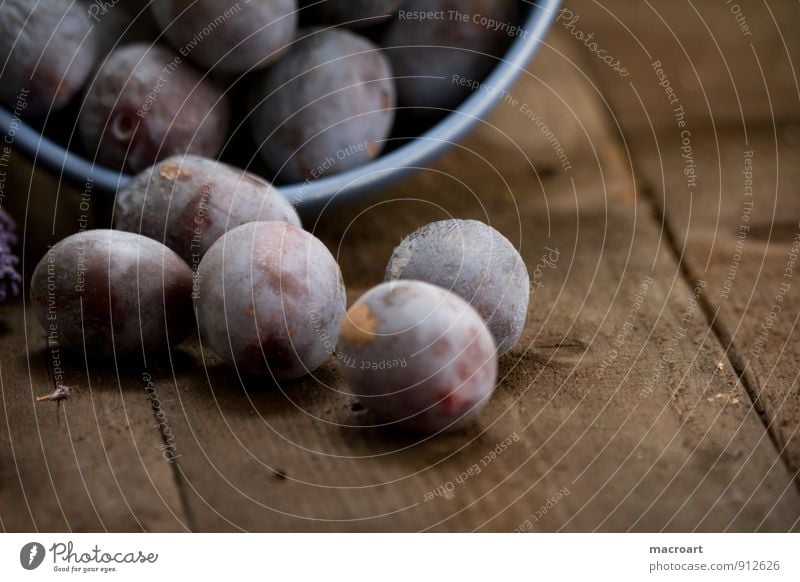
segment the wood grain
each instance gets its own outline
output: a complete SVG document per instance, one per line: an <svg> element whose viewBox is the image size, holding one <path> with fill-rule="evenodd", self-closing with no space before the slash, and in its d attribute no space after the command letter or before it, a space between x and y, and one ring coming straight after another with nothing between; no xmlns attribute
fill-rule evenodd
<svg viewBox="0 0 800 582"><path fill-rule="evenodd" d="M790 122L797 119L798 76L796 72L800 48L800 41L791 24L797 21L797 3L792 0L717 2L690 0L647 0L640 2L621 0L568 0L562 6L572 14L565 14L555 26L579 37L573 39L580 48L591 73L601 84L605 98L614 105L616 120L627 130L655 127L666 134L674 130L673 109L666 96L666 87L652 66L658 61L669 76L669 84L683 105L688 123L720 126L753 123ZM622 76L599 59L592 47L621 61L630 74ZM640 100L646 104L646 114L640 104Z"/></svg>
<svg viewBox="0 0 800 582"><path fill-rule="evenodd" d="M698 64L706 94L684 90L680 92L681 107L694 113L686 118L687 141L682 138L673 115L664 112L665 93L653 89L652 71L639 66L622 82L601 65L591 67L610 99L611 108L625 130L622 136L630 153L637 178L665 218L667 231L692 281L708 281L703 298L718 335L757 406L773 438L795 476L800 472L800 389L798 385L797 319L800 308L797 256L800 242L800 200L796 195L800 176L796 161L800 148L800 96L795 69L800 53L796 35L786 35L783 29L797 5L791 2L741 2L741 10L754 18L753 35L744 42L725 17L723 3L697 4L698 15L714 25L723 53L708 50L703 36L684 24L677 35L685 39L686 56ZM675 56L664 64L666 76L677 80L684 67L672 48L676 40L648 30L646 46L652 54ZM587 28L608 31L619 23L596 2L583 1L576 4ZM642 19L633 16L641 8L619 11L635 33L643 28ZM677 18L682 6L659 2L654 4ZM691 186L683 171L691 164L698 179ZM731 72L718 61L725 56ZM731 110L739 98L743 109ZM709 112L707 98L714 106Z"/></svg>
<svg viewBox="0 0 800 582"><path fill-rule="evenodd" d="M750 130L746 142L742 132L718 132L717 137L718 149L710 135L699 135L696 157L703 172L703 183L689 200L671 194L679 191L674 162L658 157L642 138L636 140L642 176L653 184L656 196L662 200L668 221L691 277L708 281L704 299L716 318L715 323L723 342L758 406L765 416L764 420L794 473L800 472L800 390L798 386L798 315L800 311L797 258L800 253L800 206L794 192L800 176L793 162L800 150L784 133L786 129L755 128ZM659 140L661 150L675 149L677 143L669 140ZM746 189L744 171L752 172L752 196ZM752 154L751 163L744 160Z"/></svg>
<svg viewBox="0 0 800 582"><path fill-rule="evenodd" d="M133 369L121 369L118 378L112 362L93 362L87 367L81 358L52 347L31 312L26 317L21 303L2 308L2 319L8 327L0 336L0 416L2 423L0 434L0 521L3 531L171 531L186 529L188 524L182 510L174 473L159 449L163 442L158 432L151 403ZM60 402L36 402L34 397L51 393L57 382L69 385L73 391L70 398Z"/></svg>

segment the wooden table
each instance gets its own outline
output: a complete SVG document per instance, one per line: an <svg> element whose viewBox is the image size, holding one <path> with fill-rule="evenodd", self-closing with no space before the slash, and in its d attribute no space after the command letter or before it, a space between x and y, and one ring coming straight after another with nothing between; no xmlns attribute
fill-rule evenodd
<svg viewBox="0 0 800 582"><path fill-rule="evenodd" d="M527 325L519 346L501 360L498 390L477 423L456 434L422 441L368 428L370 413L345 391L333 361L306 379L277 386L250 381L243 387L234 371L190 339L167 357L142 364L88 361L48 348L44 334L21 303L1 308L7 327L0 336L0 529L7 531L239 531L784 531L800 529L798 344L800 213L800 92L796 74L800 42L792 26L799 12L796 2L739 1L740 16L723 3L580 1L566 5L579 20L561 18L522 80L488 120L437 164L380 198L355 208L333 208L305 225L324 240L340 260L351 300L381 280L386 261L400 238L422 224L452 215L488 221L518 245L534 279ZM60 202L28 207L26 224L58 222L54 238L75 227L80 199L63 196ZM34 396L51 391L60 377L75 393L62 404L34 402ZM603 62L594 49L621 61L628 75ZM40 177L28 186L31 192L49 179Z"/></svg>

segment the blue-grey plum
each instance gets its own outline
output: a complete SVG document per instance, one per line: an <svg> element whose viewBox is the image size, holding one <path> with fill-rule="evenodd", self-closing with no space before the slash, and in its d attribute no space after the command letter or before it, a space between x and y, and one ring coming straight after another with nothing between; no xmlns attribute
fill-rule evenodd
<svg viewBox="0 0 800 582"><path fill-rule="evenodd" d="M186 337L194 325L191 297L193 281L191 270L176 253L157 241L136 234L110 230L91 230L69 236L52 247L35 268L31 282L31 298L35 314L51 342L72 351L98 357L141 353L177 343Z"/></svg>
<svg viewBox="0 0 800 582"><path fill-rule="evenodd" d="M187 61L164 46L136 43L116 49L103 61L88 89L78 122L80 135L87 149L104 165L136 173L167 157L185 153L213 157L219 152L227 134L229 115L226 96Z"/></svg>
<svg viewBox="0 0 800 582"><path fill-rule="evenodd" d="M327 0L321 3L317 3L314 7L316 17L323 22L331 24L343 24L352 28L359 28L375 24L390 19L401 5L403 0Z"/></svg>
<svg viewBox="0 0 800 582"><path fill-rule="evenodd" d="M157 0L150 5L156 20L173 46L203 68L224 74L241 74L253 69L265 67L280 58L293 40L297 26L297 0Z"/></svg>
<svg viewBox="0 0 800 582"><path fill-rule="evenodd" d="M409 279L425 281L452 291L470 303L487 322L496 342L499 354L505 353L517 342L524 328L530 296L530 281L525 263L510 241L493 228L479 221L453 219L430 223L406 237L395 249L386 270L386 280Z"/></svg>
<svg viewBox="0 0 800 582"><path fill-rule="evenodd" d="M245 374L269 375L278 380L295 378L311 372L325 362L335 349L339 324L345 312L345 290L339 267L323 243L312 235L293 225L281 222L254 222L232 229L215 242L200 263L194 300L202 343Z"/></svg>
<svg viewBox="0 0 800 582"><path fill-rule="evenodd" d="M481 316L460 297L439 287L418 281L396 281L383 284L369 291L351 307L341 325L337 357L340 369L350 390L384 423L414 431L432 433L457 429L478 414L494 390L497 371L497 357L494 341Z"/></svg>
<svg viewBox="0 0 800 582"><path fill-rule="evenodd" d="M250 124L263 158L280 180L298 182L339 173L370 161L380 152L391 129L394 117L395 91L390 67L382 51L370 41L344 29L306 30L285 57L264 73L254 84L252 96L254 109Z"/></svg>
<svg viewBox="0 0 800 582"><path fill-rule="evenodd" d="M70 0L50 0L39 2L28 0L5 0L0 8L0 99L8 105L34 115L39 115L62 108L80 91L95 65L97 53L91 32L92 24L84 7Z"/></svg>
<svg viewBox="0 0 800 582"><path fill-rule="evenodd" d="M497 63L499 57L510 42L517 11L517 0L405 0L397 17L391 23L382 41L397 79L398 102L401 106L422 108L417 114L432 115L438 113L424 108L440 108L448 110L455 108L469 95L470 88L466 83L480 83Z"/></svg>
<svg viewBox="0 0 800 582"><path fill-rule="evenodd" d="M271 184L255 175L218 161L195 156L176 156L167 159L137 175L129 185L116 196L114 223L116 228L141 234L161 241L174 250L194 268L213 243L227 231L246 223L258 221L281 221L300 226L300 219L292 206Z"/></svg>

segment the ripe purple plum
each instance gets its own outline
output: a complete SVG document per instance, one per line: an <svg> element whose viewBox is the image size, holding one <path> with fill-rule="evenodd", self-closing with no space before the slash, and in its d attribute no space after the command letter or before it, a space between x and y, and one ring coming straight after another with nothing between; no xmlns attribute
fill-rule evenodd
<svg viewBox="0 0 800 582"><path fill-rule="evenodd" d="M518 340L524 328L530 296L529 274L523 260L510 241L493 228L479 221L452 219L428 224L406 237L395 249L386 269L386 280L412 279L424 281L452 291L470 303L485 320L495 339L499 355L507 352Z"/></svg>
<svg viewBox="0 0 800 582"><path fill-rule="evenodd" d="M218 161L195 156L176 156L167 159L137 175L129 185L117 195L114 220L116 228L139 233L162 242L175 251L194 268L215 241L227 231L246 223L260 221L282 221L301 227L300 219L291 204L270 184L258 176Z"/></svg>
<svg viewBox="0 0 800 582"><path fill-rule="evenodd" d="M349 388L381 422L416 432L433 433L458 429L478 414L494 390L497 372L497 359L494 341L481 316L460 297L439 287L419 281L395 281L380 285L366 293L349 309L340 329L338 352L339 366Z"/></svg>
<svg viewBox="0 0 800 582"><path fill-rule="evenodd" d="M302 30L302 37L292 46L287 55L258 78L253 88L253 110L251 126L263 158L280 180L297 182L340 173L370 161L379 154L391 130L394 117L395 91L390 67L382 51L370 41L344 29L315 30Z"/></svg>
<svg viewBox="0 0 800 582"><path fill-rule="evenodd" d="M191 154L212 157L218 153L226 137L229 115L226 97L216 86L189 63L164 46L136 43L114 50L101 65L88 89L78 123L81 138L89 151L95 153L97 161L112 168L138 173L160 160L174 155Z"/></svg>
<svg viewBox="0 0 800 582"><path fill-rule="evenodd" d="M360 28L388 20L396 13L403 0L328 0L313 7L316 15L321 21L332 24L343 24L352 28Z"/></svg>
<svg viewBox="0 0 800 582"><path fill-rule="evenodd" d="M157 22L173 46L205 69L224 74L236 75L267 66L282 56L293 39L297 29L297 0L252 0L245 2L234 2L230 0L158 0L150 5Z"/></svg>
<svg viewBox="0 0 800 582"><path fill-rule="evenodd" d="M321 241L296 226L280 222L254 222L232 229L215 242L200 263L194 300L202 343L245 374L270 375L277 380L288 380L310 373L328 359L336 345L339 324L345 312L345 290L340 270L334 258Z"/></svg>
<svg viewBox="0 0 800 582"><path fill-rule="evenodd" d="M69 350L95 357L121 356L176 344L185 338L193 327L192 294L192 271L177 254L158 242L136 234L110 230L91 230L69 236L52 247L36 266L31 281L31 298L36 317L50 339Z"/></svg>
<svg viewBox="0 0 800 582"><path fill-rule="evenodd" d="M518 4L515 0L406 0L399 15L390 25L383 39L383 43L397 79L398 102L401 106L422 108L417 114L423 116L435 115L441 112L423 110L427 108L452 110L469 95L470 88L461 82L480 83L498 62L495 57L500 56L511 40Z"/></svg>
<svg viewBox="0 0 800 582"><path fill-rule="evenodd" d="M71 0L49 0L45 2L34 2L30 0L5 0L0 11L0 99L10 107L18 107L33 115L40 115L63 108L80 90L91 73L97 58L97 53L91 32L92 25L85 8Z"/></svg>

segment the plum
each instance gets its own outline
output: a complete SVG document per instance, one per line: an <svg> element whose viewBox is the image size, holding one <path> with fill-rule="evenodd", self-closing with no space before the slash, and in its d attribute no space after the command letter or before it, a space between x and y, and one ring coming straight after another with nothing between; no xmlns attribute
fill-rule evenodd
<svg viewBox="0 0 800 582"><path fill-rule="evenodd" d="M226 137L229 115L226 96L208 79L204 78L198 70L166 47L135 42L113 51L101 65L88 89L78 122L79 133L87 149L96 153L96 159L107 166L136 173L167 157L186 153L212 157L218 153Z"/></svg>
<svg viewBox="0 0 800 582"><path fill-rule="evenodd" d="M410 279L428 282L452 291L470 303L486 321L495 339L499 355L507 352L518 340L524 328L530 296L530 282L526 265L510 241L493 228L479 221L452 219L428 224L406 237L395 249L386 270L386 280Z"/></svg>
<svg viewBox="0 0 800 582"><path fill-rule="evenodd" d="M513 0L405 0L397 18L393 20L385 34L382 42L397 79L398 102L400 106L422 108L417 114L427 116L441 114L436 109L453 110L468 96L470 90L460 79L479 84L499 61L495 58L501 55L510 42L517 11L517 2ZM427 107L435 110L424 111Z"/></svg>
<svg viewBox="0 0 800 582"><path fill-rule="evenodd" d="M281 221L300 226L300 220L294 208L277 191L272 185L257 176L224 163L196 156L174 156L163 161L136 176L128 186L117 195L114 220L116 228L145 235L161 241L176 252L194 268L213 243L228 230L249 222L262 221Z"/></svg>
<svg viewBox="0 0 800 582"><path fill-rule="evenodd" d="M352 28L359 28L382 22L391 18L400 6L403 0L327 0L314 6L314 15L322 21L331 24L343 24Z"/></svg>
<svg viewBox="0 0 800 582"><path fill-rule="evenodd" d="M340 270L333 256L317 238L293 225L281 222L253 222L230 230L214 243L199 265L194 299L199 329L203 343L243 373L258 375L270 375L277 380L293 379L313 371L332 354L337 340L339 323L345 312L345 290Z"/></svg>
<svg viewBox="0 0 800 582"><path fill-rule="evenodd" d="M72 351L95 357L119 356L176 344L186 337L193 327L191 295L193 282L191 270L178 255L157 241L132 233L109 230L90 230L71 235L53 246L37 265L32 276L30 294L36 317L48 335L48 341Z"/></svg>
<svg viewBox="0 0 800 582"><path fill-rule="evenodd" d="M224 74L240 74L269 65L282 56L293 39L297 29L297 0L256 0L242 1L222 0L158 0L150 5L157 22L175 48L202 67Z"/></svg>
<svg viewBox="0 0 800 582"><path fill-rule="evenodd" d="M431 433L453 430L463 425L478 414L494 390L497 372L497 359L494 341L481 316L460 297L442 288L419 281L393 281L374 288L361 297L348 311L340 327L338 354L339 366L349 388L380 421L407 430Z"/></svg>
<svg viewBox="0 0 800 582"><path fill-rule="evenodd" d="M295 43L284 58L262 74L253 87L253 110L251 124L262 157L280 179L297 182L342 172L365 163L377 156L390 132L394 116L395 94L391 70L383 53L371 42L345 29L303 30L304 36Z"/></svg>
<svg viewBox="0 0 800 582"><path fill-rule="evenodd" d="M92 24L84 8L70 0L48 0L44 2L35 2L31 0L4 0L0 13L0 100L12 107L18 107L33 115L39 115L62 108L78 93L91 73L97 58L97 53L91 32Z"/></svg>

